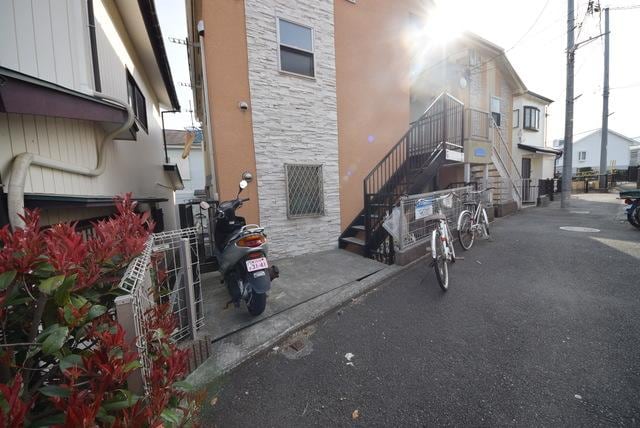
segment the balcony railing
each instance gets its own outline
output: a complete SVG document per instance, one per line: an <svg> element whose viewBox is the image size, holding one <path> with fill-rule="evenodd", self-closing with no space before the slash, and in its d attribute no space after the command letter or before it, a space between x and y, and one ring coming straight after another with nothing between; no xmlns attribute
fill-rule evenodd
<svg viewBox="0 0 640 428"><path fill-rule="evenodd" d="M467 108L465 112L466 115L465 120L465 139L480 139L489 141L490 135L490 117L489 113L478 109L471 108Z"/></svg>

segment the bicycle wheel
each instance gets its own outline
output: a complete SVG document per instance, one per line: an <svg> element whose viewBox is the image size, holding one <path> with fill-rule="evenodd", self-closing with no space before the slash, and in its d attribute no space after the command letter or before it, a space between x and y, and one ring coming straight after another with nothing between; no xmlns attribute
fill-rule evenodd
<svg viewBox="0 0 640 428"><path fill-rule="evenodd" d="M481 226L483 228L485 236L488 240L490 238L489 223L487 214L485 209L483 207L480 220Z"/></svg>
<svg viewBox="0 0 640 428"><path fill-rule="evenodd" d="M468 250L472 247L474 240L474 233L472 225L472 214L468 211L463 211L460 215L458 222L458 237L461 245L464 250Z"/></svg>
<svg viewBox="0 0 640 428"><path fill-rule="evenodd" d="M438 282L440 286L443 291L448 291L448 262L447 257L445 251L445 242L441 238L441 232L438 228L434 232L435 237L436 238L432 240L432 244L435 245L435 253L436 257L434 260L434 268Z"/></svg>

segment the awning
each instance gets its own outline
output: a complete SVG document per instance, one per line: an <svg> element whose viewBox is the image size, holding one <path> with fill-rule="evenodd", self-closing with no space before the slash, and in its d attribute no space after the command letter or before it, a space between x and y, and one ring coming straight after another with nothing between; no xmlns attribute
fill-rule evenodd
<svg viewBox="0 0 640 428"><path fill-rule="evenodd" d="M523 144L518 144L518 148L519 148L523 150L535 153L546 154L557 156L562 154L562 150L545 147L532 146Z"/></svg>
<svg viewBox="0 0 640 428"><path fill-rule="evenodd" d="M31 209L36 208L46 209L57 208L83 208L106 207L115 206L114 196L84 196L70 195L48 194L39 194L31 193L24 196L26 207ZM156 203L169 201L165 198L155 197L133 197L132 200L142 203Z"/></svg>
<svg viewBox="0 0 640 428"><path fill-rule="evenodd" d="M163 166L165 172L168 176L171 182L172 188L174 190L184 190L184 184L179 170L177 164L165 163Z"/></svg>
<svg viewBox="0 0 640 428"><path fill-rule="evenodd" d="M125 123L127 119L127 114L126 110L101 99L23 74L0 66L0 112L38 115L119 124Z"/></svg>

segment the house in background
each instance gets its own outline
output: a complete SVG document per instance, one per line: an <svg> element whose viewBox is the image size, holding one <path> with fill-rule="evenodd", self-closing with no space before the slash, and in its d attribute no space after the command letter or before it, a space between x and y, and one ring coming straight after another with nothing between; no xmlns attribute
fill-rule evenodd
<svg viewBox="0 0 640 428"><path fill-rule="evenodd" d="M599 173L600 169L600 161L602 130L599 129L581 138L575 140L573 144L573 151L572 164L573 174L583 171L591 171ZM607 152L607 169L609 173L612 170L627 170L631 163L631 147L637 144L636 141L619 133L609 129L608 133ZM559 158L557 170L561 172L563 163L563 157Z"/></svg>
<svg viewBox="0 0 640 428"><path fill-rule="evenodd" d="M555 162L561 151L548 144L547 140L548 106L554 101L531 91L527 91L514 97L514 106L512 123L513 131L513 157L516 164L521 166L521 175L524 180L530 179L532 184L536 186L537 180L553 178Z"/></svg>
<svg viewBox="0 0 640 428"><path fill-rule="evenodd" d="M640 144L636 145L634 145L630 146L630 166L640 166ZM636 142L638 142L637 140L636 138Z"/></svg>
<svg viewBox="0 0 640 428"><path fill-rule="evenodd" d="M152 0L100 0L49 2L8 0L0 2L0 151L0 172L3 184L2 212L15 225L21 223L14 214L23 207L42 209L43 224L99 218L113 213L113 197L130 191L140 203L140 209L151 211L159 226L170 229L176 226L172 192L181 186L177 166L165 162L160 113L162 109L180 109Z"/></svg>
<svg viewBox="0 0 640 428"><path fill-rule="evenodd" d="M427 51L422 59L427 65L413 80L411 98L412 120L417 119L435 96L442 91L450 92L465 105L464 128L464 165L452 164L442 169L440 176L441 185L445 186L449 183L475 181L493 187L493 201L500 211L509 212L529 201L527 191L531 175L523 174L522 151L518 146L518 134L513 132L518 118L514 110L521 110L524 99L530 100L530 104L544 110L540 104L545 102L528 90L506 56L504 49L472 33L466 33L447 44L446 49ZM544 131L534 130L534 125L540 128L539 122L529 127L530 143L544 146ZM529 158L530 152L525 157Z"/></svg>
<svg viewBox="0 0 640 428"><path fill-rule="evenodd" d="M196 197L196 191L200 197L204 192L205 186L205 178L203 148L203 135L200 129L192 130L165 130L165 135L167 147L167 155L169 159L169 163L177 165L181 177L184 184L184 189L175 191L175 200L176 204L180 204L194 200Z"/></svg>

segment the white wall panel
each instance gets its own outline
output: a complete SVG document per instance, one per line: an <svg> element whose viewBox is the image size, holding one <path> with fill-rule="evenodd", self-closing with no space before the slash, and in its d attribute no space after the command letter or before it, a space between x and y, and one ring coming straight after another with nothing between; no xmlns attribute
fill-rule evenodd
<svg viewBox="0 0 640 428"><path fill-rule="evenodd" d="M9 68L17 70L19 67L18 54L14 15L13 0L2 0L0 3L0 41L0 65Z"/></svg>
<svg viewBox="0 0 640 428"><path fill-rule="evenodd" d="M54 46L55 58L55 66L57 83L62 86L74 88L74 74L73 70L74 64L71 52L72 50L72 45L69 34L69 28L71 24L69 21L67 2L58 0L50 0L49 3L52 34L52 41Z"/></svg>
<svg viewBox="0 0 640 428"><path fill-rule="evenodd" d="M32 6L31 1L27 0L14 1L14 9L15 23L19 69L23 73L33 76L39 77L34 33L35 33L33 18Z"/></svg>
<svg viewBox="0 0 640 428"><path fill-rule="evenodd" d="M38 78L52 82L58 82L56 75L55 55L51 22L51 16L48 1L36 1L33 5L34 38L36 50L38 69Z"/></svg>

